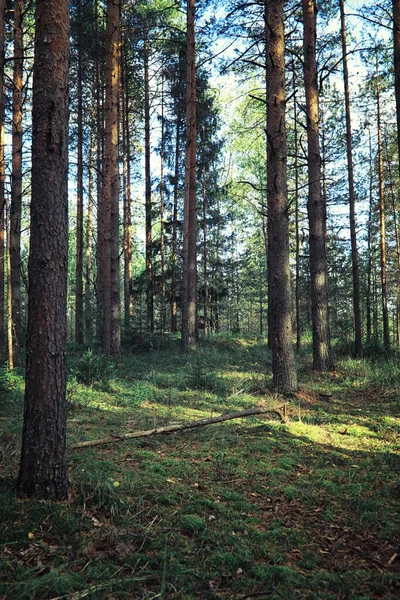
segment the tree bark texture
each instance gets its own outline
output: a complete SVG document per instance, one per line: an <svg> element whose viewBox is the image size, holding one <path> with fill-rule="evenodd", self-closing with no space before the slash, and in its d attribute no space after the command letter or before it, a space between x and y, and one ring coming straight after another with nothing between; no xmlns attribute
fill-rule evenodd
<svg viewBox="0 0 400 600"><path fill-rule="evenodd" d="M5 182L5 159L4 155L5 137L5 100L4 69L5 35L5 0L0 0L0 358L4 357L6 348L5 347L5 190L4 186Z"/></svg>
<svg viewBox="0 0 400 600"><path fill-rule="evenodd" d="M82 78L82 31L81 0L78 0L77 29L77 89L78 93L77 104L77 187L76 210L76 259L75 282L75 342L82 345L84 340L83 315L83 239L84 235L83 216L83 108L82 87L83 83Z"/></svg>
<svg viewBox="0 0 400 600"><path fill-rule="evenodd" d="M149 57L148 32L146 28L144 43L144 109L145 131L145 230L146 242L145 246L146 256L146 298L147 320L147 331L152 334L154 330L154 293L152 243L152 210L151 177L151 165L150 158L151 154L150 123L150 108Z"/></svg>
<svg viewBox="0 0 400 600"><path fill-rule="evenodd" d="M333 368L330 345L328 318L327 280L327 262L325 242L325 209L321 189L321 158L319 140L319 97L317 75L316 50L316 0L302 0L304 29L303 47L304 51L304 78L306 101L308 153L308 201L307 205L309 222L310 267L312 324L313 336L313 368L319 371L327 371Z"/></svg>
<svg viewBox="0 0 400 600"><path fill-rule="evenodd" d="M14 359L18 362L22 334L21 329L21 235L22 189L22 126L23 84L23 22L24 0L14 0L14 21L13 25L14 39L14 57L13 80L12 109L12 170L11 193L10 222L10 247L12 312L11 316L12 328L12 339Z"/></svg>
<svg viewBox="0 0 400 600"><path fill-rule="evenodd" d="M186 86L187 100L185 171L184 208L183 245L183 273L182 296L182 351L187 352L196 346L197 310L197 275L196 252L197 231L196 208L196 81L195 58L195 0L188 0L187 5L187 79Z"/></svg>
<svg viewBox="0 0 400 600"><path fill-rule="evenodd" d="M362 322L360 304L359 263L358 256L357 239L356 216L355 205L356 201L354 179L351 119L349 79L347 57L347 39L345 17L344 0L340 0L341 29L342 45L343 70L345 99L346 125L347 160L348 170L349 200L349 214L351 245L352 272L353 284L353 306L354 320L355 342L355 354L357 358L362 358Z"/></svg>
<svg viewBox="0 0 400 600"><path fill-rule="evenodd" d="M119 111L120 59L120 0L107 0L106 48L106 77L105 114L105 140L103 166L103 187L101 196L99 241L100 267L102 272L100 296L101 300L103 324L102 331L102 344L103 352L107 355L117 355L120 350L120 308L119 285L119 145Z"/></svg>
<svg viewBox="0 0 400 600"><path fill-rule="evenodd" d="M267 157L268 232L268 259L269 281L268 297L269 301L273 381L273 386L283 392L294 392L297 388L297 379L292 341L292 307L290 275L289 220L287 181L287 147L285 113L285 49L283 0L267 0L265 7L266 58L267 70L267 138L268 142Z"/></svg>
<svg viewBox="0 0 400 600"><path fill-rule="evenodd" d="M31 228L29 266L29 291L26 384L22 451L18 482L18 495L62 500L67 497L68 484L66 466L66 339L67 335L66 304L68 264L68 209L67 188L68 166L68 81L69 59L69 0L36 0L36 28L33 84L32 179Z"/></svg>

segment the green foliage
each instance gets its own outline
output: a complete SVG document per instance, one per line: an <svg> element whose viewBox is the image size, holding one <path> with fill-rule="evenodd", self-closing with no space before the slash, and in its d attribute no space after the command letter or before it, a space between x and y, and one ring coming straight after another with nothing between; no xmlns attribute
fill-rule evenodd
<svg viewBox="0 0 400 600"><path fill-rule="evenodd" d="M76 363L74 374L77 382L90 386L96 383L107 384L112 376L114 371L114 366L107 357L89 348L81 356Z"/></svg>

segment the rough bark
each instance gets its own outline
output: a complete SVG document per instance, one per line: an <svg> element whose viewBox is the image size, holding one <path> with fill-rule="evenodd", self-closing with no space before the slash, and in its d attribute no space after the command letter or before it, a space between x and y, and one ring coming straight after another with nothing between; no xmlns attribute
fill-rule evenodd
<svg viewBox="0 0 400 600"><path fill-rule="evenodd" d="M357 358L362 358L362 324L360 304L359 262L358 258L356 218L355 204L356 202L354 180L351 119L349 79L347 59L347 39L344 6L344 0L340 0L341 27L342 47L343 73L345 97L346 127L347 160L348 170L349 200L349 216L351 243L352 275L353 283L353 305L354 321L355 343L355 354Z"/></svg>
<svg viewBox="0 0 400 600"><path fill-rule="evenodd" d="M303 47L304 51L304 78L306 101L308 153L308 200L307 204L309 223L310 268L312 328L313 332L313 369L320 371L330 371L333 367L330 344L328 318L327 279L327 262L325 242L325 209L321 189L321 158L319 140L319 100L316 57L316 0L302 0L304 29Z"/></svg>
<svg viewBox="0 0 400 600"><path fill-rule="evenodd" d="M149 58L148 31L145 29L144 50L144 111L145 143L145 230L146 242L145 246L146 262L146 299L147 321L147 331L151 334L154 330L154 293L152 245L152 210L151 187L151 165L150 158L151 154L150 123L150 107Z"/></svg>
<svg viewBox="0 0 400 600"><path fill-rule="evenodd" d="M182 331L181 344L183 353L196 347L197 309L197 275L196 252L197 229L196 208L196 81L195 58L195 0L188 0L187 5L187 59L186 106L187 110L186 121L185 183L184 196L183 254L182 312Z"/></svg>
<svg viewBox="0 0 400 600"><path fill-rule="evenodd" d="M12 339L14 360L19 362L21 339L22 335L21 330L21 235L22 189L22 143L23 75L23 22L24 0L14 0L14 20L13 24L14 40L14 60L12 106L12 168L11 191L10 224L10 249L12 314L11 312L12 328Z"/></svg>
<svg viewBox="0 0 400 600"><path fill-rule="evenodd" d="M83 321L83 239L84 235L83 218L83 121L82 74L82 49L81 0L78 0L77 13L77 89L78 93L77 104L77 186L76 209L76 259L75 282L75 342L82 345L84 340Z"/></svg>
<svg viewBox="0 0 400 600"><path fill-rule="evenodd" d="M273 386L283 392L294 392L297 388L297 378L292 341L292 307L290 275L289 220L287 181L287 146L285 116L285 49L283 0L268 0L265 4L265 17L267 80L267 189L268 211L268 260L269 282L268 296L272 359Z"/></svg>
<svg viewBox="0 0 400 600"><path fill-rule="evenodd" d="M29 293L26 382L22 451L18 482L18 494L58 500L66 498L68 487L66 464L66 339L67 335L66 304L68 264L68 201L67 197L68 159L68 80L69 58L69 0L36 0L36 30L33 84L32 177L31 224L29 267Z"/></svg>
<svg viewBox="0 0 400 600"><path fill-rule="evenodd" d="M5 196L4 194L5 172L4 147L5 143L5 96L4 73L5 30L5 26L4 22L5 14L5 0L0 0L0 358L3 358L5 354Z"/></svg>
<svg viewBox="0 0 400 600"><path fill-rule="evenodd" d="M382 138L381 117L380 94L380 77L378 69L378 63L376 60L376 92L377 114L378 151L378 165L379 187L379 221L380 243L380 265L381 287L381 299L383 327L383 341L385 349L389 352L390 348L389 316L388 311L387 288L387 281L386 234L385 211L384 173L383 172L383 151Z"/></svg>

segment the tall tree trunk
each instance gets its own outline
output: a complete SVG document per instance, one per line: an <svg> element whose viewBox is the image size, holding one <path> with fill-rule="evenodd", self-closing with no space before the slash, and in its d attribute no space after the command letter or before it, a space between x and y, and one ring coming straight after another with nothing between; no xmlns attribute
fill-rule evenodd
<svg viewBox="0 0 400 600"><path fill-rule="evenodd" d="M386 246L385 206L384 187L383 160L383 150L382 139L381 118L380 95L380 86L378 66L378 62L376 59L376 91L377 113L378 152L378 165L379 187L379 219L380 241L380 264L381 286L382 317L383 321L383 341L385 349L389 352L390 348L389 316L388 311L387 289Z"/></svg>
<svg viewBox="0 0 400 600"><path fill-rule="evenodd" d="M394 186L391 163L391 159L387 145L385 143L385 148L388 171L391 200L391 205L396 246L396 258L397 274L400 275L400 234L398 220L398 214L395 189ZM395 339L398 347L400 344L400 282L399 277L397 277L396 296L396 304L394 325L395 329Z"/></svg>
<svg viewBox="0 0 400 600"><path fill-rule="evenodd" d="M273 384L279 391L292 392L297 389L297 380L292 341L292 307L290 277L289 214L287 183L287 148L285 114L285 58L284 17L283 0L266 0L265 5L266 59L268 77L267 84L267 137L268 143L267 166L268 222L268 260L269 280L268 301L270 317Z"/></svg>
<svg viewBox="0 0 400 600"><path fill-rule="evenodd" d="M92 121L90 133L89 159L88 180L88 203L87 212L86 235L85 292L85 322L86 340L88 344L91 344L93 339L93 317L94 315L92 297L93 273L93 218L94 196L94 181L95 159L95 126L94 103L93 97L92 116Z"/></svg>
<svg viewBox="0 0 400 600"><path fill-rule="evenodd" d="M12 170L11 193L10 224L10 243L11 283L12 311L11 317L12 321L12 339L14 360L19 361L21 338L21 244L22 183L22 115L23 93L23 22L24 0L14 0L14 22L13 26L14 36L14 58L12 112L13 116L12 125Z"/></svg>
<svg viewBox="0 0 400 600"><path fill-rule="evenodd" d="M207 204L206 181L206 167L204 161L202 177L202 194L203 224L203 276L204 298L203 302L204 324L204 333L207 337L209 333L209 326L208 322L209 318L208 311L208 283L207 276L208 260L207 237Z"/></svg>
<svg viewBox="0 0 400 600"><path fill-rule="evenodd" d="M130 135L129 112L129 88L128 71L126 57L125 55L122 64L122 100L123 150L124 189L123 198L123 237L124 259L124 317L125 325L128 327L133 316L133 294L132 271L132 222L131 175L131 146Z"/></svg>
<svg viewBox="0 0 400 600"><path fill-rule="evenodd" d="M103 325L102 330L102 350L107 355L116 355L120 350L120 318L119 295L119 171L118 166L119 158L118 119L119 87L120 73L119 69L120 25L120 0L107 0L106 46L106 85L105 108L105 140L103 164L103 185L101 197L98 241L99 245L99 266L102 272L100 295L102 310Z"/></svg>
<svg viewBox="0 0 400 600"><path fill-rule="evenodd" d="M145 250L146 256L146 294L147 316L147 331L151 334L154 330L154 293L152 245L152 209L151 186L151 168L150 157L151 153L150 120L150 94L149 71L149 58L148 31L146 27L144 41L144 109L145 131L145 224L146 246Z"/></svg>
<svg viewBox="0 0 400 600"><path fill-rule="evenodd" d="M197 229L196 208L196 97L195 40L195 0L187 0L187 81L186 85L187 101L186 132L185 175L184 206L183 249L183 273L182 296L182 334L181 343L183 352L187 352L196 347L197 327L197 275L196 252Z"/></svg>
<svg viewBox="0 0 400 600"><path fill-rule="evenodd" d="M331 353L329 333L327 287L327 261L325 243L325 209L321 189L321 158L319 142L319 101L316 56L316 5L315 0L302 0L304 28L304 77L306 100L308 152L308 201L307 205L309 222L310 268L313 342L313 368L319 371L327 371L333 368Z"/></svg>
<svg viewBox="0 0 400 600"><path fill-rule="evenodd" d="M171 303L171 332L175 333L177 330L177 296L178 286L177 282L178 260L178 203L179 181L179 168L180 146L180 139L182 120L180 108L179 105L177 109L176 128L175 151L174 163L175 163L174 171L173 204L172 244L171 261L171 289L170 293Z"/></svg>
<svg viewBox="0 0 400 600"><path fill-rule="evenodd" d="M165 154L164 109L164 79L162 75L161 102L161 141L160 164L160 249L161 271L161 306L160 311L161 315L161 334L164 334L166 323L166 292L165 269L165 227L164 223L165 201L165 179L164 170Z"/></svg>
<svg viewBox="0 0 400 600"><path fill-rule="evenodd" d="M69 59L69 0L36 0L36 32L33 82L32 181L28 324L26 382L23 439L18 484L18 496L37 496L50 499L66 499L68 487L66 461L66 343L67 331L66 306L68 259L68 203L67 192L68 170L68 81Z"/></svg>
<svg viewBox="0 0 400 600"><path fill-rule="evenodd" d="M347 39L344 6L344 0L340 0L341 28L342 46L343 68L345 98L346 126L347 160L348 170L349 200L349 215L351 242L352 272L353 282L353 305L354 319L355 341L355 354L357 358L362 358L362 325L360 301L359 266L357 242L355 204L356 200L355 195L352 144L349 80L347 58Z"/></svg>
<svg viewBox="0 0 400 600"><path fill-rule="evenodd" d="M398 153L399 167L400 172L400 0L392 0L393 20L394 55L395 90L396 106L397 132Z"/></svg>
<svg viewBox="0 0 400 600"><path fill-rule="evenodd" d="M372 284L373 249L372 248L372 233L373 211L373 166L372 149L371 132L369 129L369 208L368 223L367 246L368 265L367 282L366 311L366 343L367 347L371 345L372 335L371 302Z"/></svg>
<svg viewBox="0 0 400 600"><path fill-rule="evenodd" d="M5 159L4 153L5 139L5 86L4 82L5 26L4 22L5 14L5 0L0 0L0 360L4 357L6 348L5 347L5 237L4 233L5 227Z"/></svg>
<svg viewBox="0 0 400 600"><path fill-rule="evenodd" d="M81 0L78 0L77 13L77 58L78 62L77 71L77 88L78 92L77 105L77 188L76 211L76 260L75 283L75 342L82 345L84 340L83 335L83 110L82 87L83 83L82 78L82 32Z"/></svg>
<svg viewBox="0 0 400 600"><path fill-rule="evenodd" d="M296 76L294 60L292 64L293 72L293 111L294 143L294 152L295 156L294 160L295 188L294 192L295 196L295 263L296 267L295 282L295 295L296 317L296 347L298 351L301 346L301 329L300 294L300 235L299 228L300 224L299 207L299 179L298 142L297 104Z"/></svg>
<svg viewBox="0 0 400 600"><path fill-rule="evenodd" d="M14 366L14 331L12 317L12 282L11 259L11 229L10 206L9 198L6 199L6 232L7 236L6 251L7 277L7 361L9 370L13 372Z"/></svg>

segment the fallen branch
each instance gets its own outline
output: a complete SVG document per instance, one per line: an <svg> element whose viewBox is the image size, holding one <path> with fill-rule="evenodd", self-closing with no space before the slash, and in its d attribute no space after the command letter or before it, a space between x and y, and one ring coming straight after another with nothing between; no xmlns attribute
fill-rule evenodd
<svg viewBox="0 0 400 600"><path fill-rule="evenodd" d="M284 406L281 411L277 409L258 407L232 413L223 414L216 417L167 426L145 430L133 432L121 435L111 435L108 437L87 441L77 443L71 446L72 450L76 449L120 442L131 439L150 437L161 434L168 433L178 432L197 428L211 424L218 423L234 419L243 418L250 416L272 413L278 415L282 424L288 421L286 414L286 406Z"/></svg>

